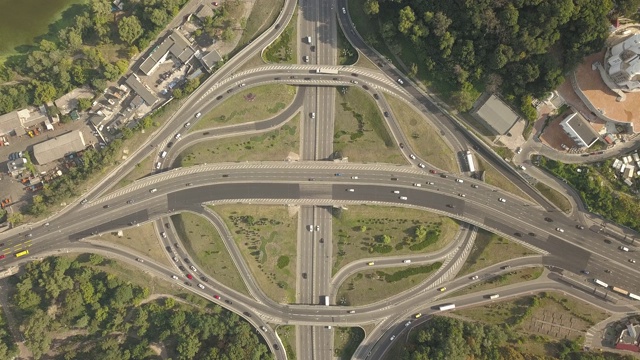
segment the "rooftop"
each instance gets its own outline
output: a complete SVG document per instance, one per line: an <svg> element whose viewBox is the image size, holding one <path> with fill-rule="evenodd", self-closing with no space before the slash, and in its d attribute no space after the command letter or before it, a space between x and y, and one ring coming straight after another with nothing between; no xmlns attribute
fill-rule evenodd
<svg viewBox="0 0 640 360"><path fill-rule="evenodd" d="M147 105L151 106L158 100L156 96L139 80L135 74L133 74L126 79L125 84L129 87L144 100Z"/></svg>
<svg viewBox="0 0 640 360"><path fill-rule="evenodd" d="M86 147L82 133L79 131L72 131L37 144L33 146L34 157L37 163L42 165L56 160L61 158L68 154L82 150Z"/></svg>
<svg viewBox="0 0 640 360"><path fill-rule="evenodd" d="M24 132L21 122L16 111L11 112L4 115L0 115L0 135L8 135L13 133L14 131L19 134L23 134Z"/></svg>
<svg viewBox="0 0 640 360"><path fill-rule="evenodd" d="M183 63L188 61L196 53L191 47L188 40L178 32L172 31L159 45L155 47L149 55L140 66L140 71L147 75L151 74L159 63L163 62L167 55L170 54Z"/></svg>
<svg viewBox="0 0 640 360"><path fill-rule="evenodd" d="M78 104L78 99L83 98L92 98L94 94L89 89L83 88L77 88L55 100L54 99L54 103L59 110L64 114L66 114L73 110L77 108Z"/></svg>
<svg viewBox="0 0 640 360"><path fill-rule="evenodd" d="M598 135L595 131L589 124L586 119L579 114L575 112L566 117L563 121L566 121L566 123L585 144L589 147L598 139Z"/></svg>
<svg viewBox="0 0 640 360"><path fill-rule="evenodd" d="M506 134L513 126L519 118L518 114L513 111L500 99L495 95L491 94L487 99L474 113L479 117L496 133L502 135Z"/></svg>

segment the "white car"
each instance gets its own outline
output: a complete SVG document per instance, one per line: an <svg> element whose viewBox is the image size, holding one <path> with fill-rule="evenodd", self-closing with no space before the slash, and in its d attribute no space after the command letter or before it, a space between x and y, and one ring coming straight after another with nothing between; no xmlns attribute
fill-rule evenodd
<svg viewBox="0 0 640 360"><path fill-rule="evenodd" d="M354 192L354 189L352 188L347 189L348 192Z"/></svg>
<svg viewBox="0 0 640 360"><path fill-rule="evenodd" d="M521 165L519 165L518 168L523 171L526 170L526 167L525 167Z"/></svg>
<svg viewBox="0 0 640 360"><path fill-rule="evenodd" d="M358 176L352 176L351 179L359 179Z"/></svg>
<svg viewBox="0 0 640 360"><path fill-rule="evenodd" d="M342 9L342 13L345 14L346 14L346 8L343 7Z"/></svg>
<svg viewBox="0 0 640 360"><path fill-rule="evenodd" d="M461 197L466 197L466 194L459 193L458 195Z"/></svg>
<svg viewBox="0 0 640 360"><path fill-rule="evenodd" d="M320 226L318 225L316 225L316 230L315 228L316 231L320 231Z"/></svg>
<svg viewBox="0 0 640 360"><path fill-rule="evenodd" d="M430 185L434 185L436 183L432 182L427 182L426 184Z"/></svg>
<svg viewBox="0 0 640 360"><path fill-rule="evenodd" d="M563 233L564 233L564 229L560 228L561 227L557 227L556 230L557 231Z"/></svg>
<svg viewBox="0 0 640 360"><path fill-rule="evenodd" d="M309 62L309 56L303 56L304 63L305 62Z"/></svg>
<svg viewBox="0 0 640 360"><path fill-rule="evenodd" d="M157 192L157 188L154 188L149 190L150 193L154 193Z"/></svg>
<svg viewBox="0 0 640 360"><path fill-rule="evenodd" d="M246 86L246 83L243 83L239 85L239 87L243 87Z"/></svg>
<svg viewBox="0 0 640 360"><path fill-rule="evenodd" d="M397 81L400 85L403 85L404 83L402 79L398 78Z"/></svg>
<svg viewBox="0 0 640 360"><path fill-rule="evenodd" d="M161 168L161 164L162 163L158 162L156 164L156 169L160 169Z"/></svg>
<svg viewBox="0 0 640 360"><path fill-rule="evenodd" d="M411 323L411 321L407 321L405 324L405 327L408 327Z"/></svg>
<svg viewBox="0 0 640 360"><path fill-rule="evenodd" d="M397 336L393 335L390 337L390 341L393 341L396 337Z"/></svg>
<svg viewBox="0 0 640 360"><path fill-rule="evenodd" d="M200 283L198 283L198 287L202 289L205 289L204 285Z"/></svg>
<svg viewBox="0 0 640 360"><path fill-rule="evenodd" d="M504 203L507 201L503 198L499 198L498 200L503 203Z"/></svg>
<svg viewBox="0 0 640 360"><path fill-rule="evenodd" d="M191 125L190 122L187 122L184 126L184 128L187 128Z"/></svg>
<svg viewBox="0 0 640 360"><path fill-rule="evenodd" d="M629 262L632 263L636 263L636 260L632 259L629 259Z"/></svg>
<svg viewBox="0 0 640 360"><path fill-rule="evenodd" d="M175 135L175 139L178 140L181 136L181 134L179 133Z"/></svg>
<svg viewBox="0 0 640 360"><path fill-rule="evenodd" d="M394 190L393 192L394 194L398 194L401 192L398 190Z"/></svg>
<svg viewBox="0 0 640 360"><path fill-rule="evenodd" d="M618 248L622 251L629 252L629 248L628 248L624 246L621 246Z"/></svg>
<svg viewBox="0 0 640 360"><path fill-rule="evenodd" d="M410 154L410 158L415 160L416 158L414 154Z"/></svg>
<svg viewBox="0 0 640 360"><path fill-rule="evenodd" d="M172 279L177 280L179 279L176 275L172 275Z"/></svg>
<svg viewBox="0 0 640 360"><path fill-rule="evenodd" d="M476 280L480 277L477 275L472 276L470 279L472 280Z"/></svg>
<svg viewBox="0 0 640 360"><path fill-rule="evenodd" d="M407 198L406 196L400 196L399 199L401 200L405 200L406 202Z"/></svg>
<svg viewBox="0 0 640 360"><path fill-rule="evenodd" d="M201 115L201 113L199 112L195 114L195 118L199 118Z"/></svg>
<svg viewBox="0 0 640 360"><path fill-rule="evenodd" d="M402 263L411 263L411 260L407 259L402 261L404 262Z"/></svg>
<svg viewBox="0 0 640 360"><path fill-rule="evenodd" d="M197 269L192 265L191 264L190 268L192 271L197 272Z"/></svg>
<svg viewBox="0 0 640 360"><path fill-rule="evenodd" d="M261 330L265 331L263 332L268 332L268 330L265 326L261 326Z"/></svg>
<svg viewBox="0 0 640 360"><path fill-rule="evenodd" d="M308 225L308 230L309 232L313 232L313 225Z"/></svg>
<svg viewBox="0 0 640 360"><path fill-rule="evenodd" d="M421 184L419 183L414 183L413 186L417 187L421 187Z"/></svg>
<svg viewBox="0 0 640 360"><path fill-rule="evenodd" d="M425 168L425 165L423 163L419 163L418 167L419 166L421 168Z"/></svg>
<svg viewBox="0 0 640 360"><path fill-rule="evenodd" d="M164 238L167 238L167 236L166 232L161 232L161 236Z"/></svg>
<svg viewBox="0 0 640 360"><path fill-rule="evenodd" d="M166 150L165 152L164 150L160 155L161 158L165 158L167 154Z"/></svg>
<svg viewBox="0 0 640 360"><path fill-rule="evenodd" d="M463 183L464 181L461 179L455 179L455 181L459 183Z"/></svg>
<svg viewBox="0 0 640 360"><path fill-rule="evenodd" d="M515 154L520 154L522 152L522 148L520 147L518 147L515 152L517 153Z"/></svg>

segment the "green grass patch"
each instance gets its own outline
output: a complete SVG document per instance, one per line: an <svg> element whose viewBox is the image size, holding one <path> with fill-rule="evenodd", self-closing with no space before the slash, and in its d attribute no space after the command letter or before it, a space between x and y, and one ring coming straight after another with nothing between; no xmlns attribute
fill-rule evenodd
<svg viewBox="0 0 640 360"><path fill-rule="evenodd" d="M449 298L462 295L492 290L497 288L522 282L534 280L538 278L542 275L544 268L542 267L534 267L515 270L496 276L488 280L478 282L468 287L453 291L444 298Z"/></svg>
<svg viewBox="0 0 640 360"><path fill-rule="evenodd" d="M282 33L279 38L275 40L272 44L268 46L263 54L265 62L276 63L285 63L292 64L296 63L295 54L297 54L297 43L298 45L297 27L298 9L296 8L291 20L287 25L285 29Z"/></svg>
<svg viewBox="0 0 640 360"><path fill-rule="evenodd" d="M374 269L360 272L349 277L344 281L338 290L337 304L351 306L359 306L373 303L402 292L416 286L424 281L443 264L439 262L430 265L388 268L381 270Z"/></svg>
<svg viewBox="0 0 640 360"><path fill-rule="evenodd" d="M278 259L277 264L278 268L282 269L288 266L290 261L289 257L287 256L280 256Z"/></svg>
<svg viewBox="0 0 640 360"><path fill-rule="evenodd" d="M398 255L437 251L452 241L458 229L458 225L454 220L428 212L414 209L371 206L349 206L348 210L334 209L333 236L334 241L333 252L334 263L333 270L334 275L343 266L353 261L367 257L374 257L386 254ZM411 245L422 244L419 250L411 250Z"/></svg>
<svg viewBox="0 0 640 360"><path fill-rule="evenodd" d="M296 342L296 335L295 326L291 325L277 325L275 330L279 337L282 342L284 349L286 350L287 358L291 360L297 360L296 354L296 350L295 346Z"/></svg>
<svg viewBox="0 0 640 360"><path fill-rule="evenodd" d="M419 157L424 159L433 165L443 170L450 172L454 172L458 171L455 154L443 139L436 128L421 114L396 97L384 94L385 99L389 104L396 120L406 137L409 144Z"/></svg>
<svg viewBox="0 0 640 360"><path fill-rule="evenodd" d="M339 87L336 99L336 111L334 135L334 150L339 156L348 157L351 161L406 164L406 161L397 148L387 128L383 117L373 99L364 91L356 87Z"/></svg>
<svg viewBox="0 0 640 360"><path fill-rule="evenodd" d="M458 274L458 276L463 276L495 264L511 259L532 255L536 255L537 253L523 246L482 229L478 229L478 233L475 240L474 245L465 263Z"/></svg>
<svg viewBox="0 0 640 360"><path fill-rule="evenodd" d="M238 44L239 47L244 46L257 37L274 23L278 16L280 11L284 6L284 0L256 0L249 16L246 21L246 25L241 38Z"/></svg>
<svg viewBox="0 0 640 360"><path fill-rule="evenodd" d="M492 185L512 194L513 194L527 200L531 200L531 198L512 182L493 167L493 166L486 162L479 156L475 156L475 159L478 164L478 171L484 171L484 181L488 184Z"/></svg>
<svg viewBox="0 0 640 360"><path fill-rule="evenodd" d="M356 50L347 39L343 32L341 27L339 25L337 28L337 39L338 65L351 65L355 64L358 59L358 53Z"/></svg>
<svg viewBox="0 0 640 360"><path fill-rule="evenodd" d="M136 164L134 168L113 187L112 190L122 188L136 181L152 174L154 166L153 160L156 160L157 153L153 153L153 154L147 157L140 162Z"/></svg>
<svg viewBox="0 0 640 360"><path fill-rule="evenodd" d="M232 162L247 161L281 161L287 158L290 154L299 152L299 121L293 120L276 130L260 134L239 136L198 143L186 149L180 155L177 162L183 167L206 163ZM302 115L294 115L294 119L298 118Z"/></svg>
<svg viewBox="0 0 640 360"><path fill-rule="evenodd" d="M535 186L541 193L544 196L550 201L564 212L568 213L572 210L571 202L561 193L554 189L541 182L537 182Z"/></svg>
<svg viewBox="0 0 640 360"><path fill-rule="evenodd" d="M128 248L134 250L141 255L144 255L166 266L172 267L172 262L166 256L160 240L159 235L156 231L153 223L147 223L136 227L128 228L123 230L123 236L119 237L116 232L106 233L96 239Z"/></svg>
<svg viewBox="0 0 640 360"><path fill-rule="evenodd" d="M243 294L250 295L240 274L226 248L224 243L215 227L205 218L195 214L185 212L171 217L173 223L177 232L185 247L185 250L190 254L197 265L203 272L219 281L223 284Z"/></svg>
<svg viewBox="0 0 640 360"><path fill-rule="evenodd" d="M363 329L359 327L350 327L346 328L342 327L337 327L335 330L334 343L335 355L341 360L350 360L355 352L357 348L364 339L365 333Z"/></svg>
<svg viewBox="0 0 640 360"><path fill-rule="evenodd" d="M296 258L297 226L297 220L286 206L278 206L224 205L219 205L210 207L222 217L232 233L236 242L256 281L267 296L280 303L293 303L295 299L295 262L290 262L284 267L280 267L282 257Z"/></svg>
<svg viewBox="0 0 640 360"><path fill-rule="evenodd" d="M265 120L273 117L286 108L294 99L297 88L282 84L269 84L248 88L230 96L208 113L204 114L192 127L190 132L242 123Z"/></svg>

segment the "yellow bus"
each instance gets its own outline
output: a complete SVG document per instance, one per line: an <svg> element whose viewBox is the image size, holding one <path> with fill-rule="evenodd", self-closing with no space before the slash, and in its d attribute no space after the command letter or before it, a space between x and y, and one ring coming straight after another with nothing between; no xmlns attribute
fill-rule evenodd
<svg viewBox="0 0 640 360"><path fill-rule="evenodd" d="M28 255L29 253L29 251L28 250L25 250L15 253L16 258L17 257L21 257L25 255Z"/></svg>

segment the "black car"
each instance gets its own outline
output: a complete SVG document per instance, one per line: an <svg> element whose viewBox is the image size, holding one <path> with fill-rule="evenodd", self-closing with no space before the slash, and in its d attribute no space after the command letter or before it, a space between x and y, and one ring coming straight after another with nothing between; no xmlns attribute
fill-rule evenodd
<svg viewBox="0 0 640 360"><path fill-rule="evenodd" d="M173 142L169 142L167 145L167 148L171 148L173 146Z"/></svg>
<svg viewBox="0 0 640 360"><path fill-rule="evenodd" d="M208 278L204 277L206 276L201 276L201 280L206 283L208 283Z"/></svg>
<svg viewBox="0 0 640 360"><path fill-rule="evenodd" d="M192 286L192 284L190 282L186 281L183 283L188 286Z"/></svg>
<svg viewBox="0 0 640 360"><path fill-rule="evenodd" d="M275 27L275 29L279 29L281 26L281 24L276 24Z"/></svg>
<svg viewBox="0 0 640 360"><path fill-rule="evenodd" d="M252 317L252 315L248 312L243 312L244 315L248 317Z"/></svg>
<svg viewBox="0 0 640 360"><path fill-rule="evenodd" d="M203 134L201 135L205 136L210 134L210 132L203 132Z"/></svg>
<svg viewBox="0 0 640 360"><path fill-rule="evenodd" d="M220 96L216 97L216 100L221 100L223 97L223 95L218 95Z"/></svg>
<svg viewBox="0 0 640 360"><path fill-rule="evenodd" d="M279 77L275 77L274 80L281 80L281 78Z"/></svg>
<svg viewBox="0 0 640 360"><path fill-rule="evenodd" d="M179 269L184 272L186 272L186 268L184 266L180 265L179 264Z"/></svg>
<svg viewBox="0 0 640 360"><path fill-rule="evenodd" d="M303 279L307 279L307 273L302 273L302 275Z"/></svg>
<svg viewBox="0 0 640 360"><path fill-rule="evenodd" d="M190 264L190 262L189 258L184 258L184 262L188 264Z"/></svg>
<svg viewBox="0 0 640 360"><path fill-rule="evenodd" d="M230 305L233 304L232 301L228 300L225 300L225 303L230 304Z"/></svg>
<svg viewBox="0 0 640 360"><path fill-rule="evenodd" d="M303 79L305 80L311 80L311 78L310 77L306 77L306 78Z"/></svg>
<svg viewBox="0 0 640 360"><path fill-rule="evenodd" d="M512 266L508 265L503 266L500 268L503 270L508 269Z"/></svg>
<svg viewBox="0 0 640 360"><path fill-rule="evenodd" d="M225 178L229 177L229 175L227 174L223 174L222 177Z"/></svg>
<svg viewBox="0 0 640 360"><path fill-rule="evenodd" d="M536 236L536 234L532 232L529 232L528 235L534 237Z"/></svg>
<svg viewBox="0 0 640 360"><path fill-rule="evenodd" d="M170 228L170 224L169 223L165 223L165 226L167 229Z"/></svg>
<svg viewBox="0 0 640 360"><path fill-rule="evenodd" d="M315 52L315 46L311 46L310 49L311 52Z"/></svg>
<svg viewBox="0 0 640 360"><path fill-rule="evenodd" d="M129 200L128 199L127 204L131 204L134 203L134 200Z"/></svg>
<svg viewBox="0 0 640 360"><path fill-rule="evenodd" d="M550 217L545 217L544 220L548 222L553 222L553 219L549 218Z"/></svg>
<svg viewBox="0 0 640 360"><path fill-rule="evenodd" d="M517 232L513 234L515 235L513 236L522 237L522 234L518 232Z"/></svg>
<svg viewBox="0 0 640 360"><path fill-rule="evenodd" d="M374 99L378 100L379 99L379 95L377 94L373 94Z"/></svg>
<svg viewBox="0 0 640 360"><path fill-rule="evenodd" d="M385 111L384 114L385 117L389 117L389 113Z"/></svg>
<svg viewBox="0 0 640 360"><path fill-rule="evenodd" d="M297 77L293 76L288 77L291 79L295 79Z"/></svg>
<svg viewBox="0 0 640 360"><path fill-rule="evenodd" d="M279 348L278 344L273 343L275 344L273 344L275 350L279 350Z"/></svg>
<svg viewBox="0 0 640 360"><path fill-rule="evenodd" d="M105 208L105 209L110 207L110 205L106 204L108 205L104 205L103 208Z"/></svg>
<svg viewBox="0 0 640 360"><path fill-rule="evenodd" d="M369 90L369 87L366 85L364 85L362 86L364 90Z"/></svg>
<svg viewBox="0 0 640 360"><path fill-rule="evenodd" d="M359 74L355 73L350 74L355 77L358 77L358 75Z"/></svg>
<svg viewBox="0 0 640 360"><path fill-rule="evenodd" d="M228 88L227 93L232 93L233 92L233 88L229 89Z"/></svg>
<svg viewBox="0 0 640 360"><path fill-rule="evenodd" d="M447 204L447 207L451 208L455 208L455 206L451 204Z"/></svg>
<svg viewBox="0 0 640 360"><path fill-rule="evenodd" d="M169 252L172 252L172 250L170 246L166 246L166 250Z"/></svg>
<svg viewBox="0 0 640 360"><path fill-rule="evenodd" d="M319 241L320 243L324 243L324 239L322 237Z"/></svg>

